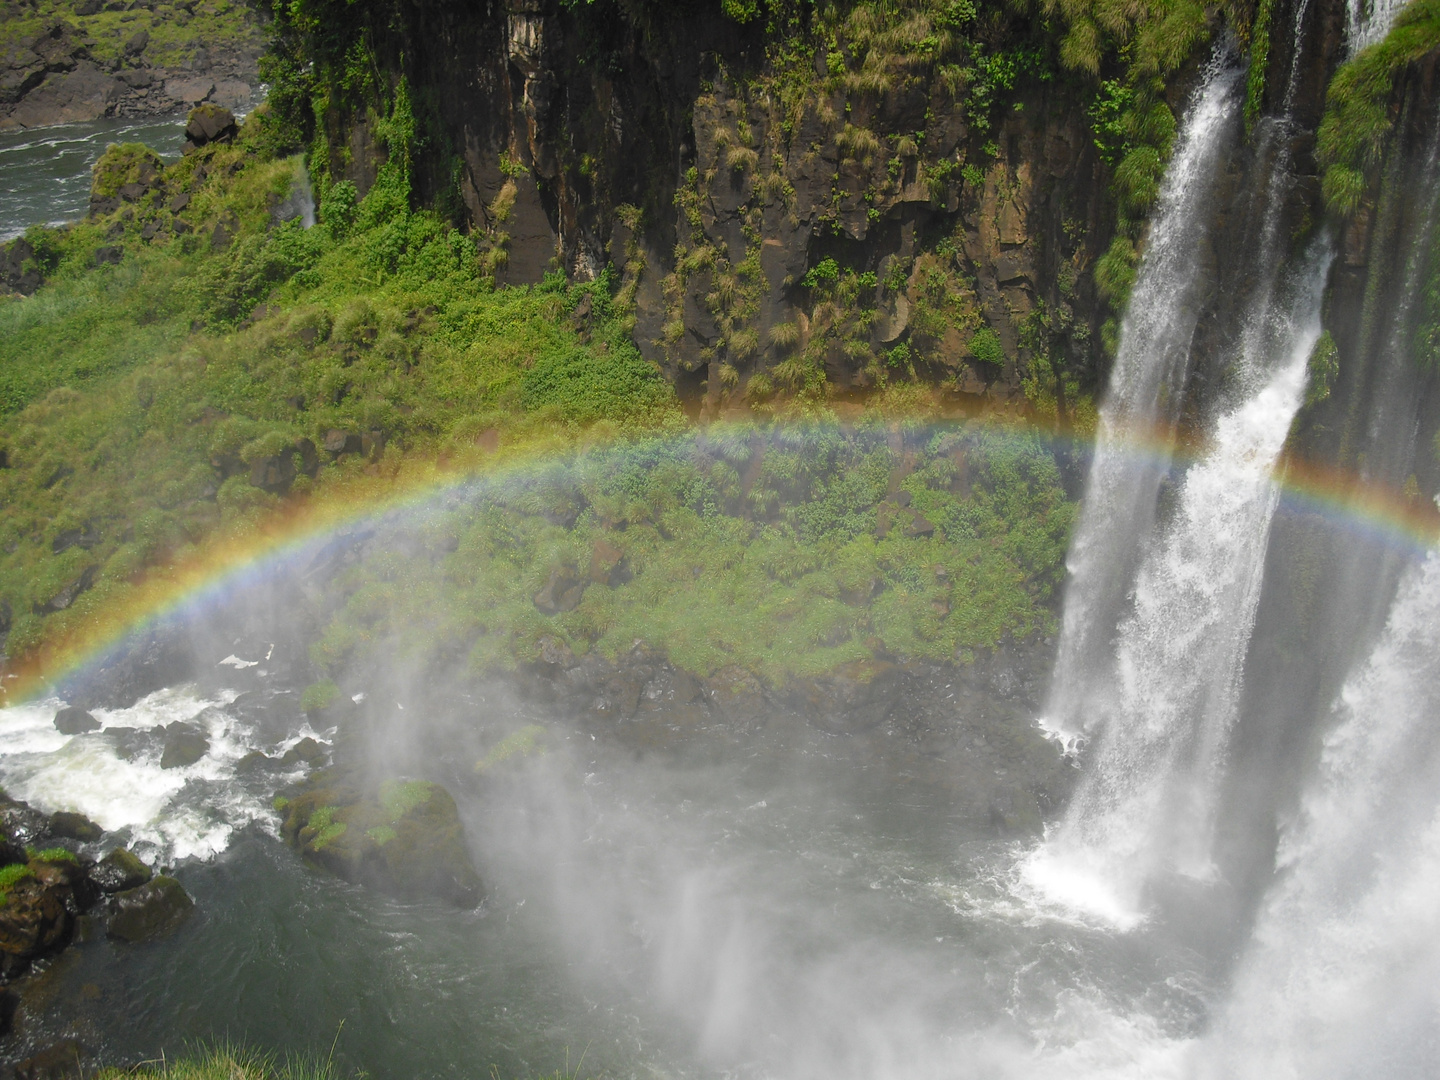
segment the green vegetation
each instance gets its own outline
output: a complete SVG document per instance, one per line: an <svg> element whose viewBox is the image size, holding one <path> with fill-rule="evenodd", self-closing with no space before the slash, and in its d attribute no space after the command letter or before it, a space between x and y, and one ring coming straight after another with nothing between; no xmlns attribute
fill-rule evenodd
<svg viewBox="0 0 1440 1080"><path fill-rule="evenodd" d="M1318 131L1317 154L1324 171L1323 192L1327 204L1334 213L1347 216L1359 210L1370 180L1377 174L1395 118L1392 101L1396 79L1411 65L1440 46L1440 0L1413 0L1396 18L1388 35L1339 68L1328 87L1326 109Z"/></svg>
<svg viewBox="0 0 1440 1080"><path fill-rule="evenodd" d="M909 429L910 473L889 447L891 428L878 414L848 432L829 424L712 428L705 440L653 438L568 455L513 481L485 485L425 525L425 544L454 551L436 561L377 552L337 582L348 599L311 651L314 663L337 674L374 653L421 662L466 660L480 671L538 659L554 645L613 657L640 642L702 676L736 663L776 683L876 654L945 659L1053 627L1051 607L1075 506L1064 498L1053 457L1035 433L993 422ZM577 591L573 607L546 615L537 598L556 581ZM594 557L600 547L623 551L626 574L596 575ZM886 495L893 478L907 499Z"/></svg>
<svg viewBox="0 0 1440 1080"><path fill-rule="evenodd" d="M76 864L78 860L74 853L63 847L53 847L38 851L34 857L38 861L50 863L61 862Z"/></svg>
<svg viewBox="0 0 1440 1080"><path fill-rule="evenodd" d="M306 687L301 696L300 706L303 711L308 712L324 709L333 704L340 698L340 690L333 681L327 679L312 684Z"/></svg>
<svg viewBox="0 0 1440 1080"><path fill-rule="evenodd" d="M1307 362L1308 374L1305 404L1308 408L1329 398L1334 380L1339 371L1339 355L1338 348L1329 331L1325 330L1320 334Z"/></svg>
<svg viewBox="0 0 1440 1080"><path fill-rule="evenodd" d="M131 1068L103 1068L96 1075L96 1080L337 1080L341 1075L333 1063L333 1055L324 1059L304 1057L284 1060L230 1043L223 1043L212 1048L198 1048L176 1059L145 1062Z"/></svg>
<svg viewBox="0 0 1440 1080"><path fill-rule="evenodd" d="M539 725L530 724L510 733L498 742L475 766L475 772L484 772L508 760L518 757L538 756L546 752L547 729Z"/></svg>
<svg viewBox="0 0 1440 1080"><path fill-rule="evenodd" d="M10 10L0 25L0 52L30 41L60 20L73 26L72 38L86 44L90 57L104 64L123 56L125 46L142 30L150 39L141 56L150 66L177 69L196 59L200 50L214 54L259 53L265 40L254 12L247 3L221 0L181 6L161 0L152 7L108 4L92 15L76 15L74 0L39 0Z"/></svg>

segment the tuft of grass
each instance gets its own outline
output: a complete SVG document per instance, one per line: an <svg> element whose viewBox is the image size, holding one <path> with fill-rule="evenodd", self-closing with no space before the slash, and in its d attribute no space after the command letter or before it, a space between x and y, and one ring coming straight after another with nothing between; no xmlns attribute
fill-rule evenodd
<svg viewBox="0 0 1440 1080"><path fill-rule="evenodd" d="M1335 213L1347 217L1359 210L1366 188L1366 178L1378 168L1395 119L1391 100L1397 78L1404 70L1440 46L1440 0L1414 0L1396 18L1388 35L1338 68L1327 89L1326 110L1317 133L1317 155L1324 171L1322 190L1328 207Z"/></svg>
<svg viewBox="0 0 1440 1080"><path fill-rule="evenodd" d="M328 1057L300 1056L284 1059L233 1043L226 1042L210 1047L198 1047L177 1058L143 1062L129 1068L106 1067L96 1073L96 1080L340 1080L341 1074L335 1063L333 1045Z"/></svg>

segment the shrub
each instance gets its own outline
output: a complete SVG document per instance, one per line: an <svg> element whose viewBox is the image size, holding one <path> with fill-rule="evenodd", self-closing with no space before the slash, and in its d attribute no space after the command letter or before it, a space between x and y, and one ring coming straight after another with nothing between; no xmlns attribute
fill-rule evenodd
<svg viewBox="0 0 1440 1080"><path fill-rule="evenodd" d="M969 348L973 356L982 363L996 367L1004 366L1006 356L1002 343L994 330L987 326L979 330L970 340Z"/></svg>

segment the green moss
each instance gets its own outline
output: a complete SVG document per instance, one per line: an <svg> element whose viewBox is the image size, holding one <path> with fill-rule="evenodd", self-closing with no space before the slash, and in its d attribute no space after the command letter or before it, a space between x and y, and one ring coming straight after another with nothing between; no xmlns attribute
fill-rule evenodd
<svg viewBox="0 0 1440 1080"><path fill-rule="evenodd" d="M430 801L437 789L434 784L419 780L403 781L391 780L383 783L379 790L379 802L392 825L412 811Z"/></svg>
<svg viewBox="0 0 1440 1080"><path fill-rule="evenodd" d="M366 835L378 845L382 847L396 838L397 833L392 825L380 825L366 829Z"/></svg>
<svg viewBox="0 0 1440 1080"><path fill-rule="evenodd" d="M34 874L32 869L27 864L13 864L0 868L0 899L4 899L13 888L22 881L33 878Z"/></svg>
<svg viewBox="0 0 1440 1080"><path fill-rule="evenodd" d="M349 826L343 822L333 822L318 828L308 846L314 852L321 852L345 835Z"/></svg>
<svg viewBox="0 0 1440 1080"><path fill-rule="evenodd" d="M517 757L537 756L544 753L546 749L547 732L541 725L528 725L506 735L475 765L476 772L484 772L507 760Z"/></svg>
<svg viewBox="0 0 1440 1080"><path fill-rule="evenodd" d="M74 853L63 847L53 847L38 851L34 857L38 861L51 863L62 862L77 864L78 860Z"/></svg>
<svg viewBox="0 0 1440 1080"><path fill-rule="evenodd" d="M1326 93L1326 110L1317 133L1317 154L1324 171L1322 186L1327 205L1334 213L1350 216L1361 206L1367 178L1379 165L1394 122L1392 99L1397 78L1405 69L1440 46L1440 0L1413 0L1396 18L1387 37L1365 49L1337 70Z"/></svg>
<svg viewBox="0 0 1440 1080"><path fill-rule="evenodd" d="M300 704L303 711L321 710L330 706L340 699L341 695L339 688L332 680L327 679L308 685L302 693Z"/></svg>
<svg viewBox="0 0 1440 1080"><path fill-rule="evenodd" d="M1329 331L1325 330L1320 335L1309 357L1307 366L1308 380L1305 403L1307 407L1315 405L1325 400L1329 397L1334 380L1339 371L1339 356L1338 349Z"/></svg>

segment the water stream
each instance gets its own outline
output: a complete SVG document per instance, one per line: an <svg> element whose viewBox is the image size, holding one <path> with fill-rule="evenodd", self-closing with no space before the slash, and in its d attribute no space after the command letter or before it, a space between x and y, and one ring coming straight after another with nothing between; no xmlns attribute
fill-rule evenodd
<svg viewBox="0 0 1440 1080"><path fill-rule="evenodd" d="M1213 195L1238 128L1240 72L1225 48L1210 62L1187 116L1163 185L1157 214L1121 328L1119 347L1099 421L1093 462L1067 562L1068 578L1060 647L1044 724L1071 740L1092 726L1096 697L1103 694L1104 658L1154 518L1156 495L1169 467L1168 445L1178 409L1201 302L1198 292L1203 266L1196 252L1204 249L1213 226Z"/></svg>

